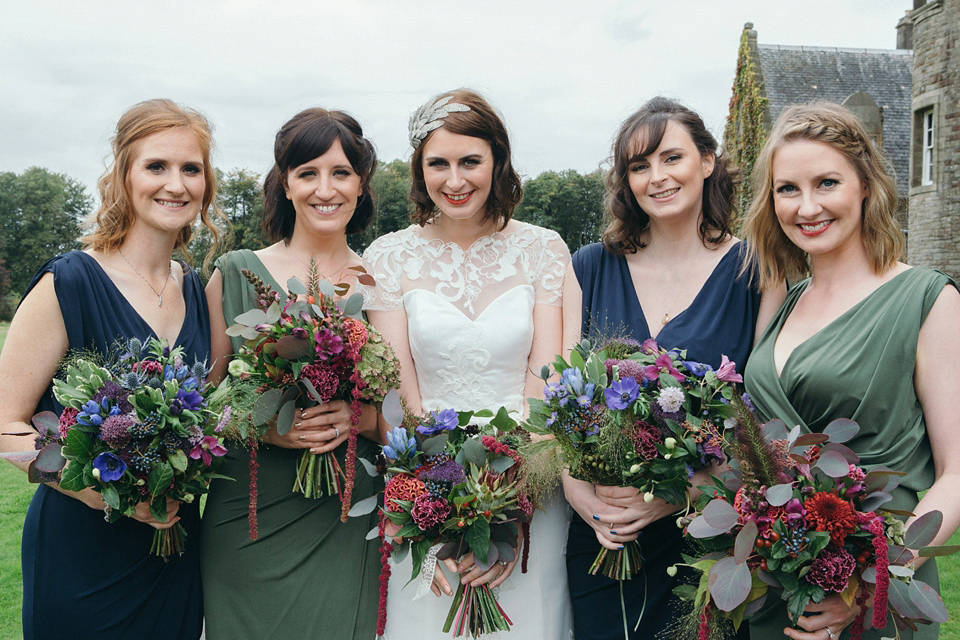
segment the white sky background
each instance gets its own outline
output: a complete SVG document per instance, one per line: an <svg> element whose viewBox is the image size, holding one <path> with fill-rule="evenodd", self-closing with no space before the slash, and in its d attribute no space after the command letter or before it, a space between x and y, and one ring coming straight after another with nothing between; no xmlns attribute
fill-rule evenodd
<svg viewBox="0 0 960 640"><path fill-rule="evenodd" d="M343 109L356 117L384 160L410 157L405 128L410 113L433 94L465 85L483 92L503 114L511 135L516 167L528 178L547 170L592 171L605 159L618 124L646 100L660 93L678 99L700 113L718 139L722 136L743 24L753 21L760 43L882 49L895 49L897 24L912 0L582 0L488 0L465 2L454 0L182 0L2 0L0 16L0 171L19 172L36 165L80 179L94 195L117 117L134 102L164 96L200 110L214 123L217 148L214 163L225 171L239 166L264 174L272 162L273 137L280 125L301 109L313 106Z"/></svg>

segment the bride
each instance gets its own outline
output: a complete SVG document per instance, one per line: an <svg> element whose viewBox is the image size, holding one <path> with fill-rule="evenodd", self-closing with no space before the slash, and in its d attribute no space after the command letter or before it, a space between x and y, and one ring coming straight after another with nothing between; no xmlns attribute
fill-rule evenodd
<svg viewBox="0 0 960 640"><path fill-rule="evenodd" d="M541 396L543 382L532 373L551 361L561 348L562 284L569 253L558 233L510 219L522 195L521 181L511 165L509 142L504 124L489 103L475 92L462 89L439 95L419 109L410 121L412 188L416 224L378 239L363 253L377 282L368 299L368 318L393 346L403 368L401 392L409 410L416 413L442 408L469 410L505 408L526 415L525 398ZM445 560L453 578L437 570L432 592L452 595L451 579L476 585L501 586L497 598L521 637L549 640L573 637L563 547L568 518L566 505L558 499L533 517L527 574L515 570L515 563L497 564L485 572L474 566L469 555L458 564ZM415 584L401 591L410 575L409 559L392 571L389 588L386 639L446 638L440 631L451 601L443 597L414 600Z"/></svg>

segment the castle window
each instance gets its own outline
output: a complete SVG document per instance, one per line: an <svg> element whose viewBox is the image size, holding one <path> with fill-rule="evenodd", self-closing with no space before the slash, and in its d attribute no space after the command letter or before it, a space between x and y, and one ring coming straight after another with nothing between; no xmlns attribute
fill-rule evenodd
<svg viewBox="0 0 960 640"><path fill-rule="evenodd" d="M921 159L922 163L921 168L920 185L932 185L934 182L934 143L935 139L934 122L934 113L931 107L920 112L921 140Z"/></svg>

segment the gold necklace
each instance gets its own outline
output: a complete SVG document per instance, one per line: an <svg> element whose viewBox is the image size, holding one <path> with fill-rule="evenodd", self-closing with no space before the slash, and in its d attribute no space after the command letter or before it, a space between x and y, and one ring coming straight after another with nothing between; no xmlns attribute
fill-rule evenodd
<svg viewBox="0 0 960 640"><path fill-rule="evenodd" d="M158 298L158 307L162 307L163 298L162 297L167 284L172 277L172 266L168 273L161 290L158 292L153 286L134 266L125 256L120 248L118 246L118 252L131 269L143 280Z"/></svg>

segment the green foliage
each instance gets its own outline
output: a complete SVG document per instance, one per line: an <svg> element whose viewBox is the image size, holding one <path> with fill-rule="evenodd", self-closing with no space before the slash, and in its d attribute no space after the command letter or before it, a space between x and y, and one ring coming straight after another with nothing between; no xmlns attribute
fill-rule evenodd
<svg viewBox="0 0 960 640"><path fill-rule="evenodd" d="M0 218L2 222L2 239L0 253L3 263L0 267L0 296L6 294L4 271L9 270L9 288L15 292L22 292L37 269L49 258L76 248L82 219L91 212L93 201L80 181L33 166L19 175L9 172L0 173Z"/></svg>
<svg viewBox="0 0 960 640"><path fill-rule="evenodd" d="M762 86L762 80L753 61L748 41L748 31L744 30L741 39L733 88L729 108L729 113L723 137L723 147L730 161L743 174L738 200L738 211L741 216L745 215L753 199L753 186L750 181L754 166L767 136L764 121L768 101Z"/></svg>
<svg viewBox="0 0 960 640"><path fill-rule="evenodd" d="M599 240L602 231L604 190L602 172L598 170L588 174L581 174L574 170L566 170L561 172L547 171L524 183L524 198L515 211L514 218L558 231L571 252L582 246Z"/></svg>
<svg viewBox="0 0 960 640"><path fill-rule="evenodd" d="M261 229L264 201L260 175L245 169L235 168L227 174L217 168L218 190L216 204L225 217L212 216L211 220L218 231L219 237L216 252L210 257L211 261L229 251L239 249L258 250L268 245ZM213 235L208 228L203 225L198 218L195 224L195 233L190 243L191 261L195 268L203 264L213 244Z"/></svg>
<svg viewBox="0 0 960 640"><path fill-rule="evenodd" d="M375 239L382 235L405 228L410 224L414 208L408 199L411 183L409 162L397 159L389 163L380 162L371 182L371 189L374 195L376 214L365 232L348 236L348 244L360 254Z"/></svg>

